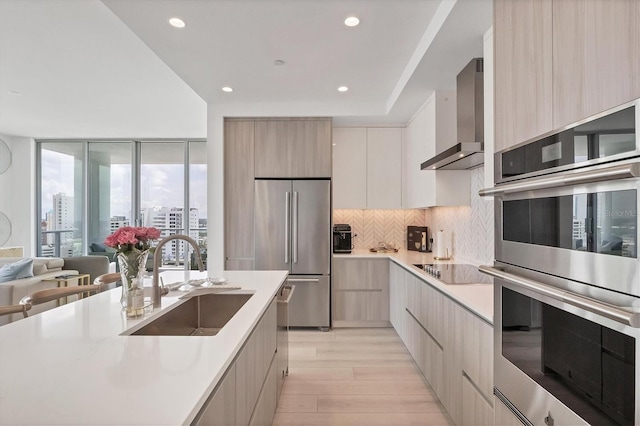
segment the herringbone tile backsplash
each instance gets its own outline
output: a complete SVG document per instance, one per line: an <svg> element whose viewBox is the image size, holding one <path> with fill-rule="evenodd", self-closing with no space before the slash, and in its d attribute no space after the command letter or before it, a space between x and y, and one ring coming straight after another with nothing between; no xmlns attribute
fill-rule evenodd
<svg viewBox="0 0 640 426"><path fill-rule="evenodd" d="M426 210L425 222L433 234L439 230L444 230L447 244L455 258L469 259L481 263L491 263L494 257L494 208L493 199L487 200L479 197L478 192L484 185L484 168L480 167L471 171L471 206L449 207L437 207Z"/></svg>
<svg viewBox="0 0 640 426"><path fill-rule="evenodd" d="M362 209L336 209L333 213L333 217L334 223L341 223L350 224L352 228L353 240L354 248L360 249L364 249L377 246L379 242L392 243L397 247L406 247L406 226L424 226L425 220L425 211L420 209L404 210L384 210Z"/></svg>
<svg viewBox="0 0 640 426"><path fill-rule="evenodd" d="M406 248L406 226L428 226L431 234L440 229L444 230L448 245L454 257L471 260L481 263L490 263L494 256L494 211L493 200L486 200L479 197L478 192L484 185L484 168L473 169L471 176L471 206L451 207L436 207L424 210L420 209L402 210L336 209L333 213L333 222L350 224L352 228L354 248L362 249L377 246L379 242L393 243L398 247Z"/></svg>

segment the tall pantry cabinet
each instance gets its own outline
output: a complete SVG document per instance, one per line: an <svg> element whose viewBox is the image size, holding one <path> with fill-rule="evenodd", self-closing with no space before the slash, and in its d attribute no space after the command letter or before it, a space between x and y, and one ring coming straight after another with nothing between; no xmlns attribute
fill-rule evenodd
<svg viewBox="0 0 640 426"><path fill-rule="evenodd" d="M332 166L331 118L226 118L224 126L224 211L225 268L231 270L253 270L255 265L254 208L254 179L259 178L331 178Z"/></svg>
<svg viewBox="0 0 640 426"><path fill-rule="evenodd" d="M494 0L495 150L500 151L640 97L640 25L640 2L635 0Z"/></svg>
<svg viewBox="0 0 640 426"><path fill-rule="evenodd" d="M254 270L254 152L255 124L253 120L234 120L226 119L224 125L224 208L225 269L232 270Z"/></svg>

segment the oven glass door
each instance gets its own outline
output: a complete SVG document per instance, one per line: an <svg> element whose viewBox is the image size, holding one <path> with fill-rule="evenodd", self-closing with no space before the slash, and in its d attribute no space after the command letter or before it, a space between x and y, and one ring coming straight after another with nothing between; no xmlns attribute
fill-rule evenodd
<svg viewBox="0 0 640 426"><path fill-rule="evenodd" d="M509 241L625 257L637 258L637 190L609 191L577 193L572 195L554 196L526 199L516 199L505 201L503 205L503 239Z"/></svg>
<svg viewBox="0 0 640 426"><path fill-rule="evenodd" d="M638 258L638 220L640 177L610 181L558 187L507 194L496 200L496 226L500 231L496 243L496 260L513 265L517 265L589 285L619 292L640 298L640 262Z"/></svg>
<svg viewBox="0 0 640 426"><path fill-rule="evenodd" d="M634 425L637 386L636 381L636 338L590 320L509 288L501 285L501 325L498 335L502 357L591 425Z"/></svg>
<svg viewBox="0 0 640 426"><path fill-rule="evenodd" d="M617 111L566 129L514 149L500 153L497 181L503 182L526 176L533 176L547 173L551 170L563 170L636 156L640 153L640 142L636 134L638 108L636 100L631 106Z"/></svg>

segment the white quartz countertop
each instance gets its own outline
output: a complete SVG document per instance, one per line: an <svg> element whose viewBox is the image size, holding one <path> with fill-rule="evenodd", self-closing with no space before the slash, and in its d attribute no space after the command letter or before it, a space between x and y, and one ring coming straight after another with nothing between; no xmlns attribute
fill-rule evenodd
<svg viewBox="0 0 640 426"><path fill-rule="evenodd" d="M123 335L146 324L177 303L183 302L178 298L186 293L174 291L162 298L162 306L140 319L124 319L121 313L120 288L112 290L0 327L0 425L66 424L86 425L177 425L191 422L242 346L286 278L286 271L224 271L228 285L256 292L216 336L133 336ZM171 283L185 278L185 272L163 272L164 283ZM205 278L207 273L191 271L187 278Z"/></svg>
<svg viewBox="0 0 640 426"><path fill-rule="evenodd" d="M444 261L433 260L433 253L425 253L401 250L396 253L374 253L366 249L356 249L350 254L333 254L334 258L387 258L437 289L475 314L489 323L493 325L493 284L447 284L424 272L412 264L470 264L474 266L480 266L477 262L454 258Z"/></svg>

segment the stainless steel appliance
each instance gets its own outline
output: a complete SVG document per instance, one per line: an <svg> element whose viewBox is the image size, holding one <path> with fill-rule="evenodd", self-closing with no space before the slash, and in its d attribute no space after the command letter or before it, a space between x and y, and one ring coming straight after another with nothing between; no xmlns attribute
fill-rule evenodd
<svg viewBox="0 0 640 426"><path fill-rule="evenodd" d="M494 357L495 394L525 424L614 424L623 425L640 424L640 265L637 249L640 178L640 140L635 130L640 119L639 100L496 155L496 186L480 193L495 196L496 245L495 266L482 266L480 270L494 277Z"/></svg>
<svg viewBox="0 0 640 426"><path fill-rule="evenodd" d="M457 137L459 142L421 164L421 170L441 169L446 170L462 170L477 167L484 163L484 101L483 78L483 58L475 58L468 63L456 77L457 94L456 98Z"/></svg>
<svg viewBox="0 0 640 426"><path fill-rule="evenodd" d="M422 226L407 226L407 250L412 251L426 252L430 252L429 237L428 231L428 227Z"/></svg>
<svg viewBox="0 0 640 426"><path fill-rule="evenodd" d="M334 224L333 231L333 253L351 253L352 249L352 237L351 226L347 224Z"/></svg>
<svg viewBox="0 0 640 426"><path fill-rule="evenodd" d="M331 251L330 180L265 180L255 180L255 270L289 270L288 284L296 284L296 290L289 304L289 325L300 327L318 327L326 329L330 326L329 309L330 291L330 259Z"/></svg>
<svg viewBox="0 0 640 426"><path fill-rule="evenodd" d="M466 264L415 264L413 265L422 270L425 274L433 276L446 284L488 284L492 283L492 280L484 274L480 273L477 267Z"/></svg>

